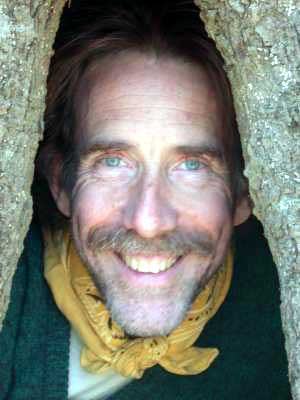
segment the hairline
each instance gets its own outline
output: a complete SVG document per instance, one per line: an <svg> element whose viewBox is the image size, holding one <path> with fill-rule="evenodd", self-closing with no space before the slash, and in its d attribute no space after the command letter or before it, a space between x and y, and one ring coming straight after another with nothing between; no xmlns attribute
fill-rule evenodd
<svg viewBox="0 0 300 400"><path fill-rule="evenodd" d="M217 105L217 109L221 116L224 111L222 108L222 102L212 81L209 71L209 67L202 63L197 62L184 56L177 56L174 52L170 51L164 53L155 51L155 48L140 49L131 47L127 49L122 48L119 51L111 52L102 55L95 59L93 59L88 62L84 71L78 82L77 87L74 92L74 97L72 101L72 105L75 118L75 128L74 137L75 143L80 143L80 138L78 137L80 128L82 125L89 112L89 98L93 88L93 84L97 78L92 74L96 73L97 68L102 67L103 63L107 62L116 63L118 62L118 58L128 55L144 56L151 59L153 57L155 61L171 61L182 64L188 64L194 66L201 71L204 75L207 83L213 92ZM83 91L83 96L81 99L82 104L79 104L79 97L82 89ZM220 135L220 140L223 147L224 135ZM82 107L87 104L86 110L82 111Z"/></svg>

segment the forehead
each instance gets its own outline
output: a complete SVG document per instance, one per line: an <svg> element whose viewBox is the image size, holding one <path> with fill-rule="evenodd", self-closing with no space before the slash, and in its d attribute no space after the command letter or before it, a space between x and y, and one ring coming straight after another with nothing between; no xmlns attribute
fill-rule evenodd
<svg viewBox="0 0 300 400"><path fill-rule="evenodd" d="M197 136L205 135L216 141L219 128L219 112L215 94L206 72L199 66L179 60L164 58L132 52L127 52L114 57L109 57L99 63L92 66L82 80L76 98L77 122L81 139L90 141L102 134L118 135L134 130L155 136L153 132L159 132L161 138L162 130L171 134L164 134L168 142L178 141L178 131L186 131L183 141L198 140Z"/></svg>

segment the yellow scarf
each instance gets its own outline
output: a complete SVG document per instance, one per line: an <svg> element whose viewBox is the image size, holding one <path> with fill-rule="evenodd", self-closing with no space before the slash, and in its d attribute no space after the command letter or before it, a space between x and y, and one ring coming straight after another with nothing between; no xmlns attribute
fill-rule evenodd
<svg viewBox="0 0 300 400"><path fill-rule="evenodd" d="M125 377L141 378L146 369L158 364L170 372L182 375L191 375L200 373L208 368L219 353L218 349L191 347L199 336L208 320L215 314L224 300L229 289L232 275L232 252L230 251L224 264L209 282L195 300L182 323L167 336L129 339L121 328L111 320L109 313L102 301L101 296L86 268L77 254L68 232L59 231L53 232L44 232L45 244L44 260L45 264L45 277L53 293L57 305L61 311L70 322L85 344L81 351L80 366L92 373L101 373L111 368Z"/></svg>

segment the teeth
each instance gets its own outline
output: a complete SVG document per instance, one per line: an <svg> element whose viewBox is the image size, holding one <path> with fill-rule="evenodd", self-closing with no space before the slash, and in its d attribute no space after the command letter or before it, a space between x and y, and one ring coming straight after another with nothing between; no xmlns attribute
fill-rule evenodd
<svg viewBox="0 0 300 400"><path fill-rule="evenodd" d="M162 259L162 257L154 257L131 256L125 255L123 258L128 267L140 272L149 273L156 273L160 272L165 271L171 267L175 262L177 258L175 257L170 257Z"/></svg>

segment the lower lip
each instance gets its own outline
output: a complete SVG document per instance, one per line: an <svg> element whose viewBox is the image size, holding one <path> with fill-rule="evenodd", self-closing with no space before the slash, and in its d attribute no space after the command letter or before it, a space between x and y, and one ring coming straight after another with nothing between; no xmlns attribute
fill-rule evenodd
<svg viewBox="0 0 300 400"><path fill-rule="evenodd" d="M144 286L163 286L171 283L169 282L181 267L183 257L179 257L175 263L167 270L156 273L146 273L137 271L132 269L124 262L120 256L114 253L121 271L120 271L126 280L131 282L137 285Z"/></svg>

